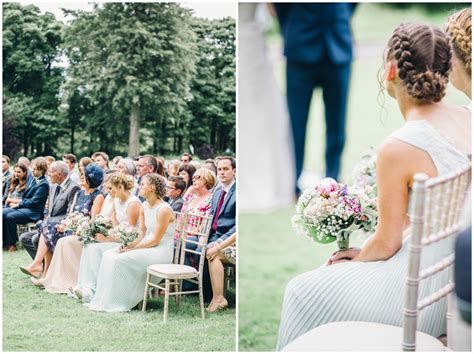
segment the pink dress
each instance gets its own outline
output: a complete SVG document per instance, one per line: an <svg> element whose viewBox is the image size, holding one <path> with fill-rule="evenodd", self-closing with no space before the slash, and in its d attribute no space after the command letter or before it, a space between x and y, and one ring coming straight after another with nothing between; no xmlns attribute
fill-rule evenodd
<svg viewBox="0 0 474 354"><path fill-rule="evenodd" d="M189 193L184 199L183 206L180 213L191 213L197 215L206 216L210 216L212 198L213 194L209 194L200 205L195 206L191 208L190 204L196 196L196 193ZM179 232L175 232L175 239L179 239ZM191 233L188 237L192 237Z"/></svg>

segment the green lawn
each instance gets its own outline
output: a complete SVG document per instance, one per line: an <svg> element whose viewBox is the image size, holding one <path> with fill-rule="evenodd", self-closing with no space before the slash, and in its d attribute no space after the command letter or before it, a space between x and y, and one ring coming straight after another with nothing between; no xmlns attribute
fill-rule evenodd
<svg viewBox="0 0 474 354"><path fill-rule="evenodd" d="M239 351L273 351L276 345L282 300L285 287L289 280L298 274L311 270L321 265L336 248L336 244L320 245L295 235L292 229L290 220L294 211L294 205L281 210L267 214L239 214ZM385 93L385 101L382 106L378 104L379 85L377 79L377 72L382 65L381 56L366 56L353 62L350 94L347 119L347 139L343 157L341 181L347 182L351 171L363 152L370 146L378 146L393 130L402 125L403 119L394 100ZM445 16L437 15L429 18L422 12L407 13L379 8L373 5L361 4L357 10L353 26L355 36L360 43L374 43L383 48L389 34L398 23L412 19L441 24ZM308 130L305 164L306 169L320 172L324 171L324 159L325 133L321 92L317 89L313 99ZM468 98L450 86L445 100L459 104L468 104ZM279 84L284 88L284 67L282 62L275 68ZM245 135L239 134L239 144L245 144ZM353 245L359 244L363 240L357 240Z"/></svg>
<svg viewBox="0 0 474 354"><path fill-rule="evenodd" d="M31 261L25 249L14 253L3 252L3 351L235 351L236 313L235 308L223 312L207 315L203 321L200 317L197 297L184 296L182 304L177 312L174 301L170 301L169 320L165 325L162 321L162 313L163 303L162 299L150 303L149 310L145 313L136 310L125 313L101 313L90 311L76 300L65 295L50 294L33 286L25 275L18 270L18 266L27 264Z"/></svg>

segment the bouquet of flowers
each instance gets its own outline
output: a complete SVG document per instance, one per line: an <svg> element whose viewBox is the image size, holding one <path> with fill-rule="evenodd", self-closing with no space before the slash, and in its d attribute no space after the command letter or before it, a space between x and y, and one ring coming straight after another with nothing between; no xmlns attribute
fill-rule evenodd
<svg viewBox="0 0 474 354"><path fill-rule="evenodd" d="M376 172L376 152L374 148L370 147L368 151L367 151L362 155L361 160L354 168L352 175L352 179L354 186L362 190L371 197L377 197Z"/></svg>
<svg viewBox="0 0 474 354"><path fill-rule="evenodd" d="M358 188L348 186L337 182L333 179L329 178L325 178L313 189L304 190L299 199L296 208L296 213L292 219L292 223L295 230L298 234L306 236L319 243L328 243L336 241L340 250L344 250L349 248L349 238L352 233L357 230L362 229L369 232L374 230L377 222L377 211L375 198L372 198Z"/></svg>
<svg viewBox="0 0 474 354"><path fill-rule="evenodd" d="M72 213L67 215L66 218L61 221L61 223L64 227L65 232L66 231L72 231L73 233L77 231L78 227L84 222L88 222L89 218L85 215L79 212L74 212Z"/></svg>
<svg viewBox="0 0 474 354"><path fill-rule="evenodd" d="M95 237L96 233L100 233L107 237L109 231L113 226L111 219L108 217L100 215L96 215L88 222L82 222L77 229L76 233L83 244L84 245L90 243L96 242Z"/></svg>
<svg viewBox="0 0 474 354"><path fill-rule="evenodd" d="M121 223L113 229L111 230L109 234L116 237L120 238L121 241L125 247L129 245L131 243L136 239L138 238L139 234L139 230L128 223L124 222L125 223Z"/></svg>

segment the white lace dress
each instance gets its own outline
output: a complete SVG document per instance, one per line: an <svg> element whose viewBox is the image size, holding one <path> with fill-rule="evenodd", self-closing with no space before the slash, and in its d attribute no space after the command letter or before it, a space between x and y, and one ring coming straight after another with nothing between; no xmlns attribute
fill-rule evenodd
<svg viewBox="0 0 474 354"><path fill-rule="evenodd" d="M388 260L375 262L347 262L333 265L329 267L324 266L298 276L291 280L286 288L283 304L277 349L280 350L293 340L314 328L330 322L345 321L366 321L398 326L402 326L402 319L408 258L408 238L404 238L402 248ZM436 166L438 175L444 175L470 164L468 157L453 146L451 142L424 120L406 122L402 127L391 135L394 138L416 147L428 153ZM423 310L418 317L418 330L437 337L445 333L446 325L446 298ZM449 239L424 248L422 253L421 266L431 264L430 259L446 255L453 250L452 240ZM424 296L440 288L448 276L447 272L442 272L420 284L420 296Z"/></svg>
<svg viewBox="0 0 474 354"><path fill-rule="evenodd" d="M159 244L155 247L135 250L123 253L118 253L118 247L104 252L100 265L96 288L93 296L88 306L91 310L111 312L129 311L143 299L143 293L145 288L146 276L146 270L149 265L160 263L171 263L173 257L175 221L167 226L168 227ZM153 237L156 227L157 213L162 208L172 209L166 202L162 202L151 208L146 201L143 205L146 229L146 235L141 242L145 242Z"/></svg>

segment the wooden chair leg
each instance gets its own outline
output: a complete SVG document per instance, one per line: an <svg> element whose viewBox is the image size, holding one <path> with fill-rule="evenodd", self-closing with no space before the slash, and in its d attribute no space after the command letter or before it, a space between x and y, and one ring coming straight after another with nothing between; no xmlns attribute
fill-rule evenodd
<svg viewBox="0 0 474 354"><path fill-rule="evenodd" d="M168 316L169 296L170 288L170 280L168 279L166 279L165 286L165 293L164 306L163 321L166 322L167 322Z"/></svg>
<svg viewBox="0 0 474 354"><path fill-rule="evenodd" d="M147 273L146 283L144 292L144 296L142 306L142 311L146 311L147 299L148 295L149 283L150 279L150 275L151 274Z"/></svg>
<svg viewBox="0 0 474 354"><path fill-rule="evenodd" d="M180 302L180 296L179 291L180 293L180 287L179 283L177 283L174 285L175 299L175 303L177 308L179 308Z"/></svg>
<svg viewBox="0 0 474 354"><path fill-rule="evenodd" d="M199 299L200 303L201 315L204 320L205 317L204 304L203 291L202 287L202 283L200 280L198 284L199 288Z"/></svg>

